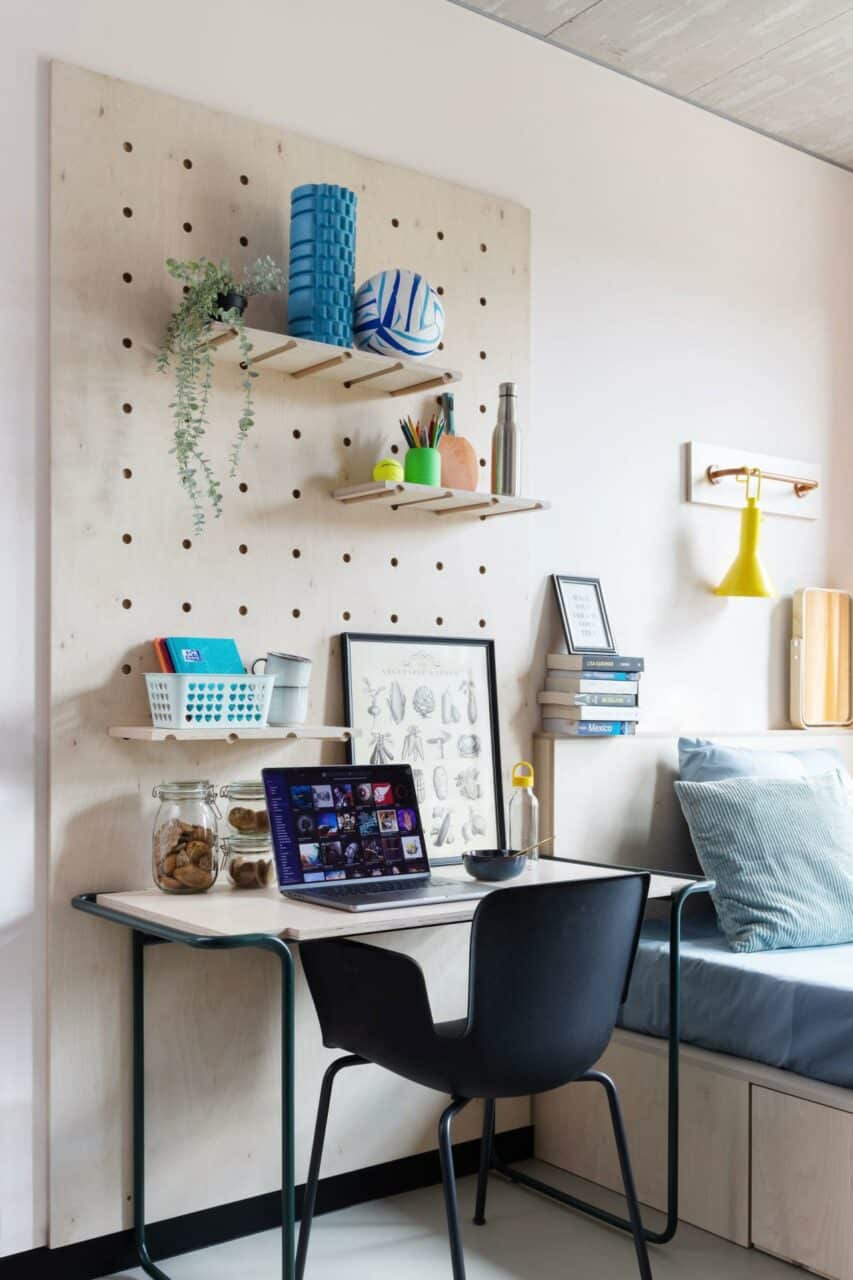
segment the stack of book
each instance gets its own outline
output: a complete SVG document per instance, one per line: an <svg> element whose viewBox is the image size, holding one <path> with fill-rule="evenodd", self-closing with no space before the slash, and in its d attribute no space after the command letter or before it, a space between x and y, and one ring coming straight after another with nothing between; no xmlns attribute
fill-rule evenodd
<svg viewBox="0 0 853 1280"><path fill-rule="evenodd" d="M644 658L616 655L548 654L545 686L538 696L544 732L563 736L584 737L614 737L634 734L639 716L639 685L644 666Z"/></svg>

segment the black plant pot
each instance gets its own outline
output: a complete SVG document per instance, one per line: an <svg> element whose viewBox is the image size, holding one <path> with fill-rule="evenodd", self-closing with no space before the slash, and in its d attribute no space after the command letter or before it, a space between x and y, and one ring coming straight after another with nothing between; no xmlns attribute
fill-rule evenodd
<svg viewBox="0 0 853 1280"><path fill-rule="evenodd" d="M243 314L246 308L248 300L246 296L236 291L228 291L217 296L215 304L215 311L217 315L220 311L235 310L239 315Z"/></svg>

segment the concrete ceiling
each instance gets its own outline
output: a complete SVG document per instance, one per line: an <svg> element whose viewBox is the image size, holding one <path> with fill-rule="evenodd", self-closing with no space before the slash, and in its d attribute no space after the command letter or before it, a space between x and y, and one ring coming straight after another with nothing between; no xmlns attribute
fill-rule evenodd
<svg viewBox="0 0 853 1280"><path fill-rule="evenodd" d="M468 7L542 38L549 43L584 56L849 169L853 169L853 2L842 0L454 0Z"/></svg>

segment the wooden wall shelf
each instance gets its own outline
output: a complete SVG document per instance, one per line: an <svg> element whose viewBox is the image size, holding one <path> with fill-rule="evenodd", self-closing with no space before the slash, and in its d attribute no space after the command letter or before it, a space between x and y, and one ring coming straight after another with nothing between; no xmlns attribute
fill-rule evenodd
<svg viewBox="0 0 853 1280"><path fill-rule="evenodd" d="M511 497L480 492L389 481L370 482L337 489L332 494L333 499L346 505L357 505L373 503L386 506L395 511L411 508L436 515L465 514L485 520L501 515L548 509L550 504L542 500L520 497Z"/></svg>
<svg viewBox="0 0 853 1280"><path fill-rule="evenodd" d="M235 726L216 728L187 729L161 728L150 725L140 726L113 726L108 729L109 736L117 739L151 742L161 742L169 740L194 742L221 741L232 743L237 741L314 740L346 741L353 736L353 731L345 726L312 725L303 724L290 726L272 726L257 728Z"/></svg>
<svg viewBox="0 0 853 1280"><path fill-rule="evenodd" d="M246 332L253 346L251 362L253 369L262 371L267 369L286 374L295 379L314 378L333 382L353 394L354 398L386 395L397 397L446 386L461 380L462 372L426 363L418 359L393 358L349 348L344 348L263 330L247 328ZM240 365L241 356L236 330L220 323L213 325L214 335L206 345L216 349L216 359Z"/></svg>

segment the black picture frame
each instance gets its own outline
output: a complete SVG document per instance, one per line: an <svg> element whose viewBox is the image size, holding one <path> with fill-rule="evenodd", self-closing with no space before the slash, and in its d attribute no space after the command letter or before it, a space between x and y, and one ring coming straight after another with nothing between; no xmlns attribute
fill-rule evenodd
<svg viewBox="0 0 853 1280"><path fill-rule="evenodd" d="M492 767L491 776L494 829L497 847L506 848L506 819L504 807L495 647L494 640L480 637L420 636L379 633L347 632L340 635L344 713L347 727L362 730L365 739L348 739L347 754L350 763L366 762L358 754L359 746L369 738L372 725L356 723L355 698L353 684L354 653L358 645L384 646L444 652L454 648L475 648L483 652L489 722L488 738ZM438 854L433 846L430 850L431 865L458 863L461 859L461 852L470 847L479 847L475 839L469 844L457 837L453 853L445 847ZM425 834L428 830L428 812L422 812ZM460 722L460 730L472 727ZM422 811L426 809L426 802L421 802Z"/></svg>
<svg viewBox="0 0 853 1280"><path fill-rule="evenodd" d="M579 655L616 654L617 650L614 642L603 594L600 579L561 574L551 574L551 580L561 619L568 652ZM577 626L573 628L571 615L564 594L564 585L574 584L593 589L600 617L600 621L606 636L606 644L602 646L584 645L577 633Z"/></svg>

